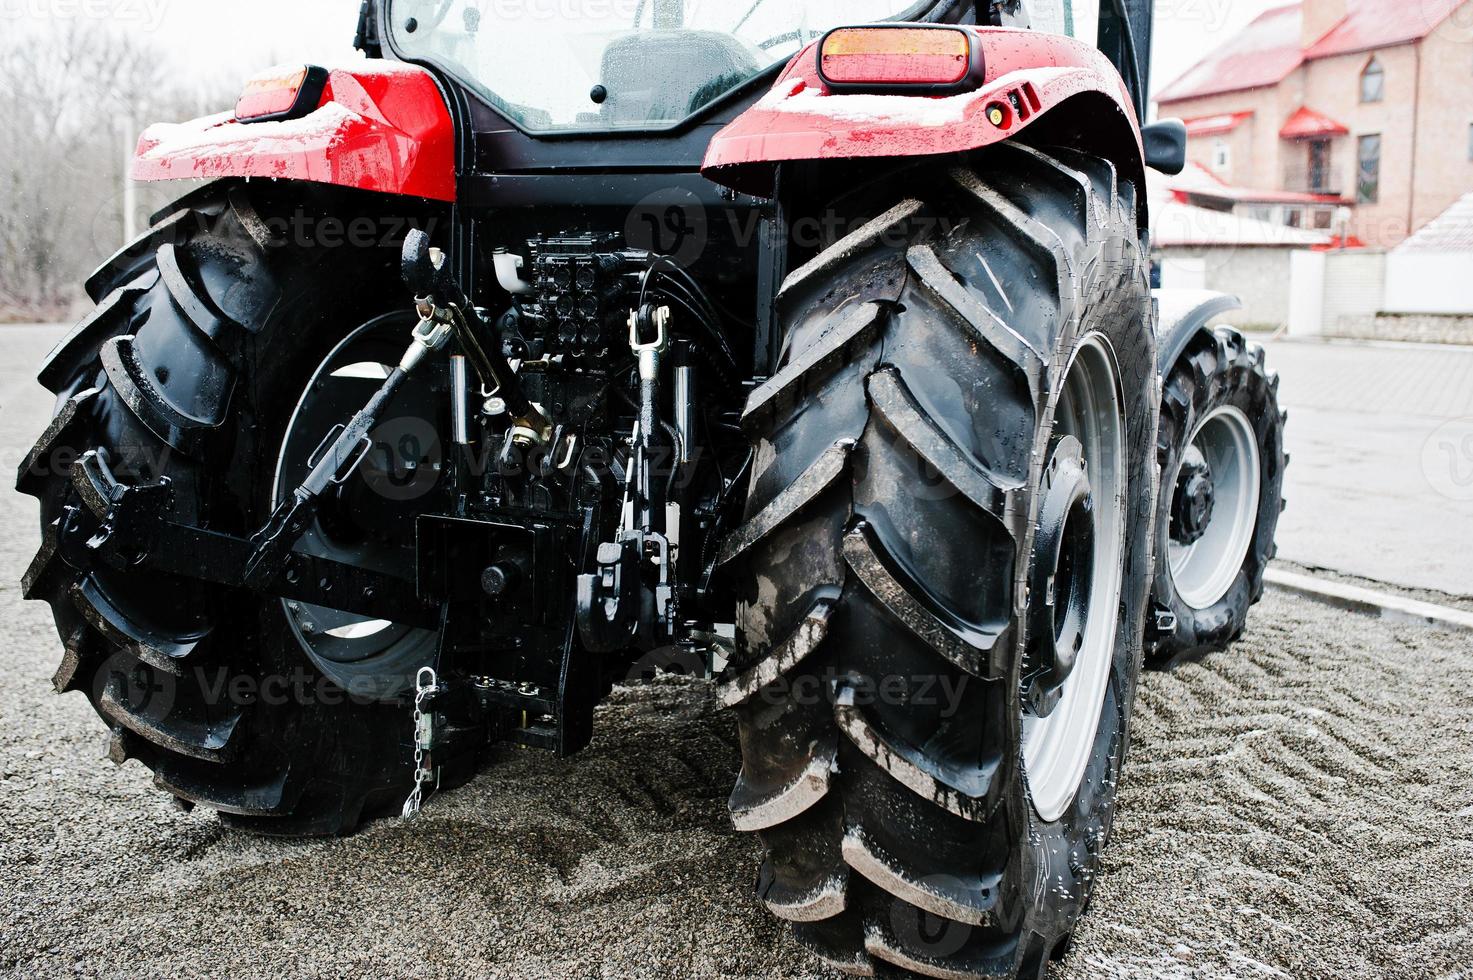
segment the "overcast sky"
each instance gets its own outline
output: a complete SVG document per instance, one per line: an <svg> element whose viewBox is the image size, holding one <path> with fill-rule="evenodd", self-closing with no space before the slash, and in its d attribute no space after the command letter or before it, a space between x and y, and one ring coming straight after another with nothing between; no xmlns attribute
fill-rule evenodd
<svg viewBox="0 0 1473 980"><path fill-rule="evenodd" d="M107 18L120 29L156 40L176 57L182 69L217 78L241 77L260 67L284 61L330 62L356 56L351 47L360 0L84 0L0 0L0 30L14 24L46 31L74 18ZM1266 8L1282 4L1285 0L1157 0L1152 87L1158 90ZM774 4L801 0L768 0Z"/></svg>

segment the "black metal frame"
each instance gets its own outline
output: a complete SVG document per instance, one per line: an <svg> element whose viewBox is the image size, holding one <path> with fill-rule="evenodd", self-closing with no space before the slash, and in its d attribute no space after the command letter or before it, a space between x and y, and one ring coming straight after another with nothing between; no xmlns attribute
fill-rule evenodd
<svg viewBox="0 0 1473 980"><path fill-rule="evenodd" d="M145 569L177 577L289 599L426 628L439 628L439 608L419 597L412 580L290 549L269 575L253 580L246 573L255 546L248 539L173 521L173 489L167 478L156 484L128 485L115 481L94 451L87 452L72 465L72 483L80 503L67 507L57 527L58 548L66 562L83 571L99 565L123 571Z"/></svg>
<svg viewBox="0 0 1473 980"><path fill-rule="evenodd" d="M564 563L540 558L554 553L579 559L578 569L591 569L603 524L599 507L584 507L580 516L466 511L463 499L452 515L421 519L416 583L293 552L272 579L252 585L239 573L251 548L246 540L163 521L151 540L96 547L95 527L83 543L110 563L131 562L207 581L438 629L442 637L438 666L458 671L482 650L515 639L504 668L512 677L467 676L484 718L523 715L508 726L511 739L566 754L581 748L591 736L593 707L606 688L605 663L579 640L573 618L542 609L537 597L573 588ZM702 177L699 169L711 137L756 100L783 66L775 65L668 129L641 131L526 132L480 91L440 65L407 56L383 27L388 0L363 0L357 43L366 53L423 65L437 81L455 126L457 193L445 246L448 270L475 304L493 305L494 281L487 277L481 242L490 215L507 223L530 211L561 214L638 205L656 191L680 191L710 213L740 211L756 215L751 380L772 374L780 354L772 309L790 261L788 222L811 175L779 167L775 195L770 201L733 193ZM1100 45L1120 67L1139 109L1144 109L1150 14L1149 0L1111 0L1101 16ZM510 602L459 580L452 586L436 569L507 561L530 576L510 618ZM975 0L939 0L915 5L913 20L940 24L1002 17L998 9ZM134 526L126 511L131 498L124 493L93 517L103 525ZM487 634L491 621L505 637ZM158 495L137 502L160 506Z"/></svg>

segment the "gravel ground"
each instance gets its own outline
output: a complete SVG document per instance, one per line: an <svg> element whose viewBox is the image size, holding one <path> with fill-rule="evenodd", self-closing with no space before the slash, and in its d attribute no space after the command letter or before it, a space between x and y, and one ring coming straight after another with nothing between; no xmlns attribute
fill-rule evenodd
<svg viewBox="0 0 1473 980"><path fill-rule="evenodd" d="M314 842L279 842L227 830L208 812L181 813L157 793L138 763L117 770L105 760L106 734L80 695L57 698L48 689L58 650L44 605L20 603L16 583L35 543L34 501L4 492L0 502L0 729L0 970L34 975L409 975L518 977L827 977L754 902L754 843L730 830L723 804L738 765L733 724L711 702L709 685L679 680L620 691L600 710L595 744L572 761L508 749L472 784L433 799L418 821L380 821L350 839ZM1473 637L1383 622L1271 593L1234 651L1144 675L1115 833L1093 906L1057 975L1071 977L1460 977L1473 952ZM17 377L33 363L0 358L0 450L13 462L46 408Z"/></svg>
<svg viewBox="0 0 1473 980"><path fill-rule="evenodd" d="M205 812L182 813L159 797L136 762L116 771L104 758L104 734L80 696L52 697L44 681L55 654L42 609L18 606L12 590L3 599L14 642L5 648L0 689L0 966L29 974L354 974L528 977L824 977L753 901L754 849L728 827L723 803L738 763L732 724L712 705L707 684L679 681L620 691L600 712L596 743L573 761L509 749L471 785L433 799L418 821L382 821L344 841L281 842L228 831ZM1272 594L1257 613L1252 636L1232 652L1145 676L1116 830L1093 906L1059 975L1071 977L1452 976L1473 954L1473 917L1468 904L1473 843L1473 638L1359 618L1300 600Z"/></svg>

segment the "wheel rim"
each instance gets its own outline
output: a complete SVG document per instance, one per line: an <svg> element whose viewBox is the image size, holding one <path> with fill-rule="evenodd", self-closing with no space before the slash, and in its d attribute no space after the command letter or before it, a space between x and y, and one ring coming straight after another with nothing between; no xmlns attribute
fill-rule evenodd
<svg viewBox="0 0 1473 980"><path fill-rule="evenodd" d="M1040 717L1025 701L1022 716L1022 750L1024 770L1034 809L1046 823L1061 818L1078 791L1094 744L1114 656L1123 567L1125 515L1125 424L1116 358L1102 335L1092 335L1080 345L1071 363L1055 416L1054 437L1078 439L1091 488L1091 504L1070 513L1064 550L1073 572L1060 566L1059 572L1083 576L1057 586L1058 593L1070 595L1080 639L1076 657L1051 711ZM1079 542L1087 542L1089 561L1079 560ZM1041 597L1029 596L1030 603L1042 601Z"/></svg>
<svg viewBox="0 0 1473 980"><path fill-rule="evenodd" d="M1194 430L1188 451L1200 455L1211 475L1212 503L1209 520L1189 544L1174 538L1168 542L1169 567L1176 593L1187 605L1195 609L1207 609L1222 599L1236 580L1252 543L1260 497L1260 460L1255 430L1246 415L1234 406L1223 406L1208 414ZM1179 496L1180 466L1170 485ZM1173 499L1173 509L1181 501Z"/></svg>
<svg viewBox="0 0 1473 980"><path fill-rule="evenodd" d="M395 397L391 417L373 431L374 446L361 468L330 498L324 498L319 514L296 544L296 549L312 555L401 575L406 561L413 563L415 503L429 488L405 483L395 490L391 474L406 471L403 465L405 440L385 442L385 432L401 423L424 430L433 439L434 392L423 380L410 379ZM342 424L363 407L401 355L411 323L397 313L371 321L353 331L318 365L293 411L277 458L272 497L273 507L299 484L309 470L307 461L332 426ZM288 625L304 652L325 675L350 692L371 697L391 696L408 685L416 669L431 660L439 637L436 632L311 604L280 600ZM419 438L416 464L426 464L425 477L432 480L439 469L438 444Z"/></svg>

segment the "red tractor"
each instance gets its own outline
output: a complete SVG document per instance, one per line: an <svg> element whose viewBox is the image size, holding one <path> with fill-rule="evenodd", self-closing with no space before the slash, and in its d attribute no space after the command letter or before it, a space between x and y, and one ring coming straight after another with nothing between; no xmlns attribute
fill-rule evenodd
<svg viewBox="0 0 1473 980"><path fill-rule="evenodd" d="M734 826L763 840L758 896L821 958L855 973L1038 976L1065 946L1089 900L1111 821L1142 659L1221 646L1240 634L1272 549L1284 460L1275 379L1239 334L1207 325L1230 299L1151 294L1145 168L1180 169L1186 136L1176 121L1144 126L1150 4L880 0L857 2L610 0L580 9L456 0L368 0L351 66L278 68L249 81L233 113L148 130L137 149L137 179L207 178L86 283L97 306L41 368L58 411L20 472L19 488L40 498L44 543L24 581L27 597L49 601L65 651L55 686L84 692L113 732L112 758L147 764L163 791L268 834L338 834L472 775L489 745L507 741L569 755L589 742L598 701L618 681L664 668L717 675L716 696L736 713L743 761L729 805Z"/></svg>

